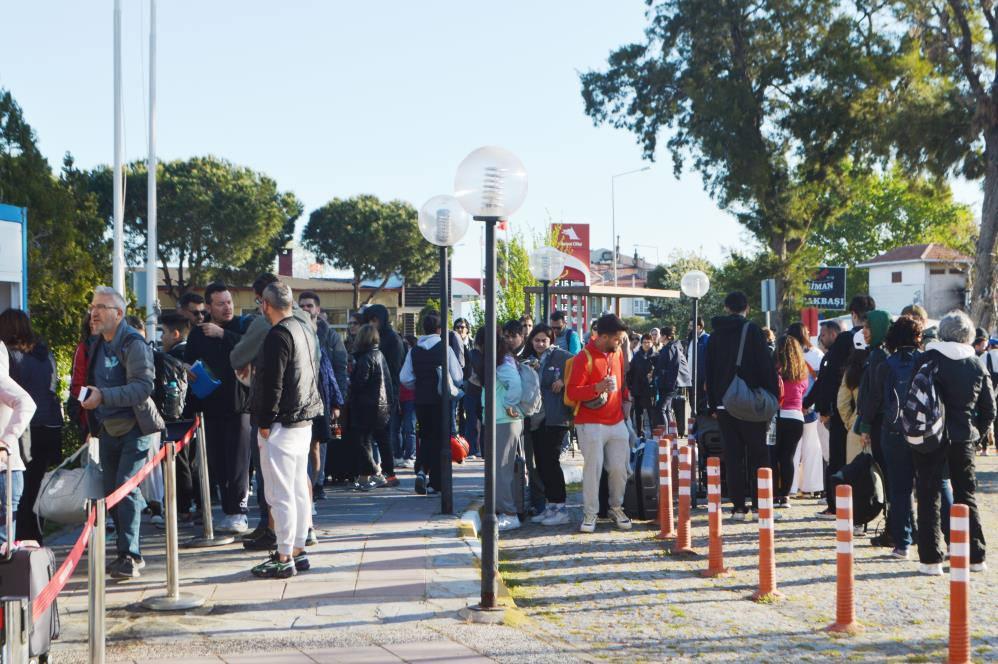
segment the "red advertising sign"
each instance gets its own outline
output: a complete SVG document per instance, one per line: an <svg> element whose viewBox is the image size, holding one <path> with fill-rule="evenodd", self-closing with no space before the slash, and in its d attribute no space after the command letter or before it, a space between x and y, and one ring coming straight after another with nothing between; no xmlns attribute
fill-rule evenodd
<svg viewBox="0 0 998 664"><path fill-rule="evenodd" d="M586 286L591 284L590 259L590 244L589 223L564 223L551 225L559 229L557 244L557 248L567 255L565 271L557 284L569 286ZM562 295L554 297L554 307L568 313L568 325L583 333L584 338L588 323L587 299L583 297Z"/></svg>

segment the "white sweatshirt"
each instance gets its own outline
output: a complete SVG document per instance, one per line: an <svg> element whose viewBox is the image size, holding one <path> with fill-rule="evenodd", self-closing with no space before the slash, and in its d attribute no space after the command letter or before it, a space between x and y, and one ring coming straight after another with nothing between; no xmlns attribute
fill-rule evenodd
<svg viewBox="0 0 998 664"><path fill-rule="evenodd" d="M5 344L0 341L0 440L7 445L12 470L25 470L25 466L20 454L19 439L30 423L36 408L35 404L27 392L16 383L9 375L9 357ZM6 464L0 462L0 470L6 470Z"/></svg>

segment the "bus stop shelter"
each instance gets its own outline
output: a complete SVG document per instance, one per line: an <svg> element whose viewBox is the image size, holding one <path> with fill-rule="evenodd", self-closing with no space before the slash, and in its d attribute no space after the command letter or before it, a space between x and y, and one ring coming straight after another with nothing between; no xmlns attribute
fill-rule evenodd
<svg viewBox="0 0 998 664"><path fill-rule="evenodd" d="M611 311L620 316L622 299L650 299L655 298L676 299L680 298L680 291L675 290L617 286L589 286L575 285L569 286L553 285L547 288L552 301L550 311L557 309L567 312L568 325L579 331L588 330L589 321L602 313ZM529 295L538 295L537 306L533 309L536 320L540 320L543 314L542 302L544 289L541 285L524 288L527 299L527 310L531 310L529 303Z"/></svg>

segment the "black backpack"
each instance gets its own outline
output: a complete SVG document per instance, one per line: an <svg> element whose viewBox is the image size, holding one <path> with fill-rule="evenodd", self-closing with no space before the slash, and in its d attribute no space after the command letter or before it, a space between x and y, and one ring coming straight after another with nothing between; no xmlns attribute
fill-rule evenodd
<svg viewBox="0 0 998 664"><path fill-rule="evenodd" d="M921 353L917 350L911 351L906 349L897 351L885 360L888 370L888 374L884 382L884 423L893 432L902 433L902 415L912 381L914 371Z"/></svg>
<svg viewBox="0 0 998 664"><path fill-rule="evenodd" d="M158 350L153 350L155 373L153 400L165 422L175 422L182 419L185 406L188 387L188 376L184 365L180 360L165 352Z"/></svg>
<svg viewBox="0 0 998 664"><path fill-rule="evenodd" d="M886 500L883 473L871 454L859 453L854 460L832 475L832 483L837 486L839 484L849 484L853 491L853 524L862 525L869 523L885 510Z"/></svg>

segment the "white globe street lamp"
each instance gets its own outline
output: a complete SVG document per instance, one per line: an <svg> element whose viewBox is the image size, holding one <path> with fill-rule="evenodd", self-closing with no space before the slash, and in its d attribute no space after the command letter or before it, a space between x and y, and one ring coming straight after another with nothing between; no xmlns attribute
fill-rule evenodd
<svg viewBox="0 0 998 664"><path fill-rule="evenodd" d="M693 431L697 414L699 386L698 378L698 358L700 333L698 329L698 301L709 292L710 282L708 277L703 271L693 270L683 275L680 286L682 293L692 299L692 329L693 333L691 345L692 349L691 358L692 387L690 396L691 418L687 431Z"/></svg>
<svg viewBox="0 0 998 664"><path fill-rule="evenodd" d="M467 231L469 223L468 215L457 199L450 195L438 195L428 200L419 211L418 226L421 233L427 241L439 247L440 302L442 377L449 376L449 312L450 308L448 250L462 239ZM440 453L441 467L440 485L441 513L453 514L453 481L450 445L452 410L452 402L449 388L441 392L441 408ZM444 377L443 385L450 385Z"/></svg>
<svg viewBox="0 0 998 664"><path fill-rule="evenodd" d="M496 370L496 257L495 228L497 224L518 210L525 198L527 190L527 173L521 161L514 154L500 147L486 146L471 152L459 165L455 179L455 195L465 209L475 220L484 222L486 231L485 300L485 349L483 385L484 395L484 409L481 434L485 443L484 511L481 537L482 560L481 596L479 605L468 608L468 617L475 622L494 622L501 619L504 611L497 605L498 535L495 508L495 475L496 405L495 400Z"/></svg>
<svg viewBox="0 0 998 664"><path fill-rule="evenodd" d="M529 268L532 275L543 284L542 317L543 323L548 323L550 298L549 291L550 283L558 279L564 271L567 256L554 247L546 246L535 249L531 254L529 261Z"/></svg>

